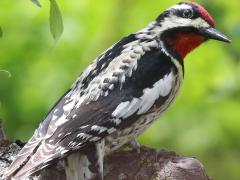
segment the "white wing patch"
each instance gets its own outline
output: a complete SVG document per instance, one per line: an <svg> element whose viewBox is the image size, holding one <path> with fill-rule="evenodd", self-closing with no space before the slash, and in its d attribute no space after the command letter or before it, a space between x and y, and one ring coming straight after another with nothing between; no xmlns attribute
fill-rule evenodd
<svg viewBox="0 0 240 180"><path fill-rule="evenodd" d="M168 95L170 92L171 91L174 80L175 79L173 74L172 72L169 74L164 76L164 78L159 80L159 81L154 84L153 88L148 88L143 90L144 94L143 95L140 99L141 99L141 104L139 104L140 107L137 113L138 114L142 114L146 112L151 108L154 103L160 96L164 97Z"/></svg>
<svg viewBox="0 0 240 180"><path fill-rule="evenodd" d="M128 101L124 102L123 102L119 104L112 114L113 117L119 118L124 116L126 108L129 106L130 102Z"/></svg>
<svg viewBox="0 0 240 180"><path fill-rule="evenodd" d="M119 118L124 118L124 119L132 115L137 112L138 115L141 114L145 113L152 107L155 102L160 96L164 97L168 95L171 92L173 84L176 79L176 77L172 72L167 75L166 75L161 79L154 84L152 88L147 88L143 90L143 94L142 96L138 98L134 98L130 101L123 102L119 104L112 114L112 116L118 119Z"/></svg>

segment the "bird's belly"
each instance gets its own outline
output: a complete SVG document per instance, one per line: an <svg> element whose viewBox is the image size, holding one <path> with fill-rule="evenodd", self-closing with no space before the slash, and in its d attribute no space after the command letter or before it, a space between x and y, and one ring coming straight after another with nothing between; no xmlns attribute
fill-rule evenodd
<svg viewBox="0 0 240 180"><path fill-rule="evenodd" d="M153 113L142 116L137 122L136 122L129 127L126 128L121 130L117 130L117 131L110 135L105 139L105 153L108 154L118 149L138 136L148 127L149 127L152 122L156 119L157 113Z"/></svg>

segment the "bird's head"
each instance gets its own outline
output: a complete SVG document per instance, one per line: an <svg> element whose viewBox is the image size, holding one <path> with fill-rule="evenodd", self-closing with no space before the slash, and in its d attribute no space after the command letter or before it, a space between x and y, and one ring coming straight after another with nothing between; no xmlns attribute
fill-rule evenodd
<svg viewBox="0 0 240 180"><path fill-rule="evenodd" d="M230 42L231 40L226 36L220 32L215 29L215 23L213 19L207 11L200 5L196 3L192 2L183 2L175 5L171 7L165 11L156 19L155 24L158 28L158 34L161 41L168 52L177 56L182 59L190 52L204 42L209 39L213 39L225 42Z"/></svg>

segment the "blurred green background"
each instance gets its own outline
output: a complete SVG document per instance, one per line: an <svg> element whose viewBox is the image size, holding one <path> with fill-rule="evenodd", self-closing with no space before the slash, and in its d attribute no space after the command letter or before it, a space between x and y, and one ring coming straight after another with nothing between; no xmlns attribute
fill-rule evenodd
<svg viewBox="0 0 240 180"><path fill-rule="evenodd" d="M35 128L54 104L69 87L84 68L100 53L124 36L145 26L154 19L164 10L179 1L171 0L167 1L145 0L83 0L79 1L73 0L57 0L62 12L64 24L64 32L57 44L53 39L49 30L49 2L42 0L43 7L39 8L28 0L18 1L0 0L0 24L3 29L4 35L0 42L0 69L8 70L13 75L9 79L6 73L0 72L0 117L4 120L5 131L10 139L20 139L25 141L32 135ZM230 45L212 41L203 45L188 56L185 61L185 80L180 93L172 107L149 129L139 138L142 143L149 146L174 150L183 155L197 157L205 166L209 175L218 180L240 180L240 174L240 37L240 0L222 0L200 1L210 12L215 19L218 29L232 37L233 41Z"/></svg>

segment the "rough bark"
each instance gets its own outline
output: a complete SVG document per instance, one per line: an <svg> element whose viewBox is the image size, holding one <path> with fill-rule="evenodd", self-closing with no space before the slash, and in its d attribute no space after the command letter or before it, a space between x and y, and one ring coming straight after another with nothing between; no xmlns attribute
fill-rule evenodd
<svg viewBox="0 0 240 180"><path fill-rule="evenodd" d="M173 180L210 180L205 171L202 164L195 158L179 156L175 152L163 150L158 150L145 147L141 146L140 153L130 149L125 149L115 153L106 157L104 167L104 179L107 180ZM0 124L0 179L4 171L9 165L23 145L20 141L13 142L7 141L3 132L1 122ZM47 180L65 180L65 173L62 165L59 163L41 171L30 179Z"/></svg>

